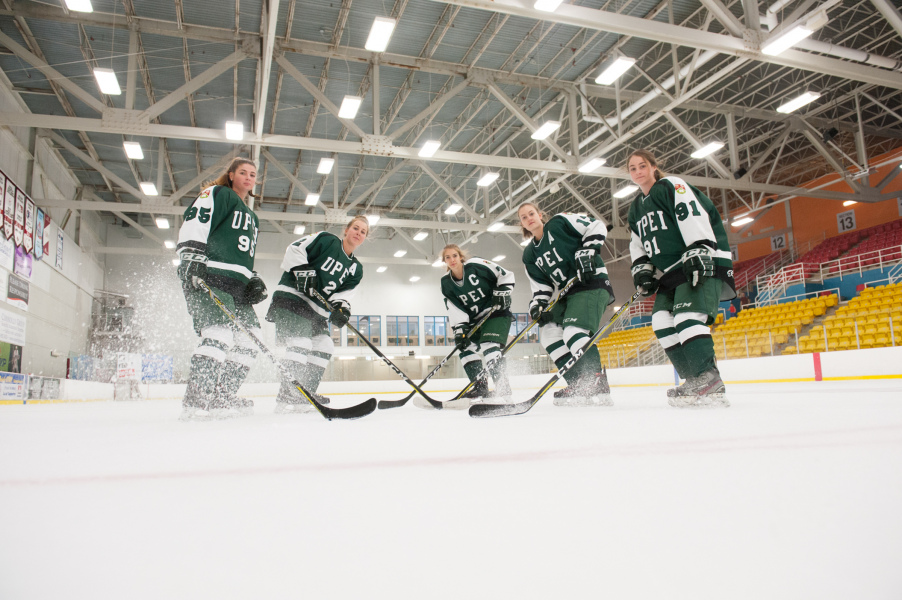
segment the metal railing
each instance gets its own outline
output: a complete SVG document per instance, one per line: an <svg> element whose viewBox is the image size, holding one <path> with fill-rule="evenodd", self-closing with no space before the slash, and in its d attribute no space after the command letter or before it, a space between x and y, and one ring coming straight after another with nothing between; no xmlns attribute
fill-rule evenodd
<svg viewBox="0 0 902 600"><path fill-rule="evenodd" d="M865 253L842 257L820 264L820 273L822 278L834 277L839 276L841 281L845 275L855 274L861 274L866 271L878 269L882 270L902 263L902 246L894 246Z"/></svg>

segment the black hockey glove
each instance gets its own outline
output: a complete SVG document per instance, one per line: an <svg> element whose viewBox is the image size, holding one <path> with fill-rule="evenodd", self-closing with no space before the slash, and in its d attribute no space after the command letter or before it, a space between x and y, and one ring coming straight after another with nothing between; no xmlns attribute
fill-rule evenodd
<svg viewBox="0 0 902 600"><path fill-rule="evenodd" d="M595 268L594 258L596 253L594 249L581 249L576 251L574 256L576 263L576 272L578 280L583 283L587 283L595 278Z"/></svg>
<svg viewBox="0 0 902 600"><path fill-rule="evenodd" d="M548 300L542 298L538 299L534 299L530 304L529 311L530 318L534 321L538 320L540 326L551 322L552 318L550 312L547 311L548 307Z"/></svg>
<svg viewBox="0 0 902 600"><path fill-rule="evenodd" d="M342 300L336 300L331 303L333 309L330 316L329 321L340 328L344 327L349 321L351 316L350 305L346 302Z"/></svg>
<svg viewBox="0 0 902 600"><path fill-rule="evenodd" d="M495 289L493 292L493 306L494 310L504 311L510 308L511 304L511 295L512 291L509 289Z"/></svg>
<svg viewBox="0 0 902 600"><path fill-rule="evenodd" d="M655 267L648 259L643 257L645 262L641 262L642 258L638 259L633 265L631 269L634 285L642 296L651 296L657 292L659 285L658 280L654 278Z"/></svg>
<svg viewBox="0 0 902 600"><path fill-rule="evenodd" d="M262 279L255 273L249 280L244 291L244 299L245 303L253 305L261 302L268 297L267 289Z"/></svg>
<svg viewBox="0 0 902 600"><path fill-rule="evenodd" d="M464 350L469 344L469 340L467 336L469 329L463 325L452 327L452 329L454 336L454 346L460 351Z"/></svg>
<svg viewBox="0 0 902 600"><path fill-rule="evenodd" d="M296 279L295 284L297 290L305 294L310 295L310 290L316 288L317 279L315 270L311 269L306 269L302 270L293 270Z"/></svg>
<svg viewBox="0 0 902 600"><path fill-rule="evenodd" d="M205 254L194 251L187 250L180 254L180 262L177 271L178 275L183 283L183 287L187 290L200 290L199 282L204 280L206 276L208 258Z"/></svg>
<svg viewBox="0 0 902 600"><path fill-rule="evenodd" d="M710 247L701 243L696 243L689 247L682 255L682 270L692 288L702 284L706 279L714 276L714 262L713 253Z"/></svg>

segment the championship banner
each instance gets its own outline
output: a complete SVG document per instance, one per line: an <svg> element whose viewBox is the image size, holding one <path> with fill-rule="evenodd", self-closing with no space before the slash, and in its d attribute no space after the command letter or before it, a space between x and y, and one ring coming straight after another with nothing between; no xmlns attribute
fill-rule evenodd
<svg viewBox="0 0 902 600"><path fill-rule="evenodd" d="M49 255L50 239L50 225L51 219L49 213L44 213L43 229L43 233L41 237L43 238L43 255Z"/></svg>
<svg viewBox="0 0 902 600"><path fill-rule="evenodd" d="M15 214L13 235L16 246L22 246L24 235L25 209L25 195L23 191L17 188L16 190L15 203Z"/></svg>
<svg viewBox="0 0 902 600"><path fill-rule="evenodd" d="M14 232L14 217L15 207L16 187L8 177L6 181L4 196L3 227L5 237L8 239L12 237Z"/></svg>
<svg viewBox="0 0 902 600"><path fill-rule="evenodd" d="M25 211L24 234L23 244L27 253L31 253L34 246L34 221L35 207L34 203L27 195L25 198Z"/></svg>
<svg viewBox="0 0 902 600"><path fill-rule="evenodd" d="M37 210L35 224L35 236L34 255L36 260L42 260L45 250L44 236L45 224L45 215L43 209L38 208Z"/></svg>

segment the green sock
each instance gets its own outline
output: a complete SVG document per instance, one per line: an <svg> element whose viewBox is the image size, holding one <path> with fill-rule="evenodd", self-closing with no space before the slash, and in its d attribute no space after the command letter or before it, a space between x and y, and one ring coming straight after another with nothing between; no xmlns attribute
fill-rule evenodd
<svg viewBox="0 0 902 600"><path fill-rule="evenodd" d="M682 345L677 345L665 350L665 352L678 374L683 379L687 379L690 375L690 371L689 362L686 356L685 351Z"/></svg>
<svg viewBox="0 0 902 600"><path fill-rule="evenodd" d="M695 338L687 343L682 345L684 354L687 360L690 375L696 377L709 370L715 367L715 357L713 341L711 337Z"/></svg>
<svg viewBox="0 0 902 600"><path fill-rule="evenodd" d="M482 370L482 365L481 361L472 361L464 365L464 369L467 376L470 381L475 381L477 376Z"/></svg>

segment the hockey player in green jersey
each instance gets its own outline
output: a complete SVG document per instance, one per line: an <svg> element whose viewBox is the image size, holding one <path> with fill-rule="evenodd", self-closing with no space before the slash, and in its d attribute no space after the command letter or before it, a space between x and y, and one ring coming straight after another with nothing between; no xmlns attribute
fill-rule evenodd
<svg viewBox="0 0 902 600"><path fill-rule="evenodd" d="M531 319L540 319L540 340L559 369L563 367L578 349L584 350L583 357L563 376L568 385L565 390L555 393L554 404L560 406L601 406L612 405L606 373L601 364L598 349L593 345L586 349L586 344L597 329L604 311L615 298L600 252L608 231L603 223L589 216L566 213L556 215L546 222L544 215L534 203L524 203L517 209L524 237L531 240L524 251L523 257L533 296L529 309ZM565 297L558 301L550 312L545 312L555 291L560 289L573 277L578 280Z"/></svg>
<svg viewBox="0 0 902 600"><path fill-rule="evenodd" d="M510 310L512 290L515 282L513 273L490 261L476 257L471 258L455 244L448 244L442 251L441 257L448 270L441 280L441 289L449 316L450 327L454 334L454 343L459 348L461 362L470 381L477 382L464 397L473 402L490 397L501 403L510 403L512 392L506 372L505 360L501 353L502 347L506 344L513 316ZM475 379L484 369L491 374L495 384L494 394L489 394L487 378ZM492 316L474 333L469 330L489 312ZM480 358L481 352L485 366Z"/></svg>
<svg viewBox="0 0 902 600"><path fill-rule="evenodd" d="M253 402L236 396L257 354L256 347L247 336L234 330L227 316L198 285L203 280L254 334L260 336L260 325L253 306L267 298L265 285L253 270L255 252L259 230L258 218L245 201L256 183L256 165L248 159L235 158L223 175L207 185L185 212L177 246L180 261L178 272L195 330L203 338L192 356L188 384L183 402L182 420L202 420L253 413Z"/></svg>
<svg viewBox="0 0 902 600"><path fill-rule="evenodd" d="M364 216L355 216L345 228L342 239L328 232L312 233L288 245L281 265L282 275L273 297L266 319L276 325L277 342L286 346L286 353L282 363L297 381L322 404L329 404L329 399L315 393L334 351L334 346L329 327L330 322L341 328L348 324L351 314L350 302L363 275L362 264L353 254L368 236L369 222ZM315 409L289 381L282 381L276 400L276 413L310 412ZM311 290L315 290L332 304L333 309L331 313L312 297Z"/></svg>
<svg viewBox="0 0 902 600"><path fill-rule="evenodd" d="M657 293L653 306L652 325L655 334L684 383L668 391L669 403L677 407L700 406L730 406L725 395L725 387L715 363L715 354L709 327L716 317L719 301L735 298L731 253L720 215L709 198L679 177L662 175L653 154L644 150L637 150L630 155L627 166L632 180L641 190L630 206L628 221L631 237L630 247L633 281L640 293L647 296Z"/></svg>

